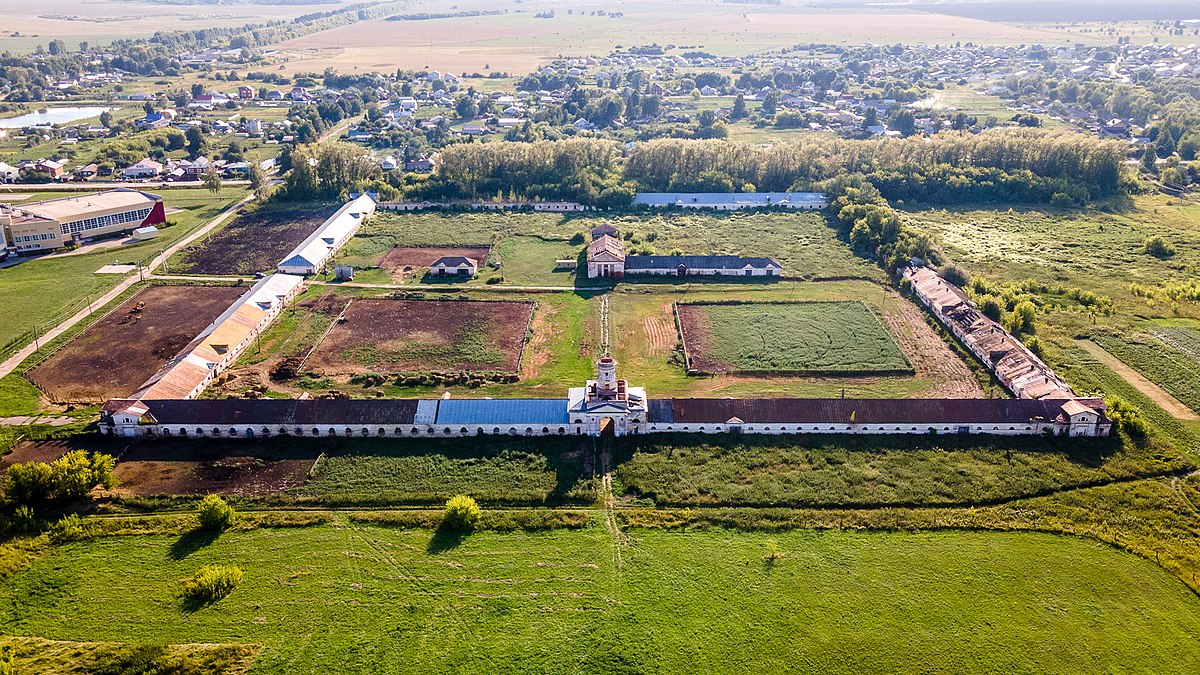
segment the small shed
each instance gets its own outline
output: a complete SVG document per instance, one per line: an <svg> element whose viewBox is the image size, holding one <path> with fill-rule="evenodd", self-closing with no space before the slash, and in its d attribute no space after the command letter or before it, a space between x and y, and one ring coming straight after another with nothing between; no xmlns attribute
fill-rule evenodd
<svg viewBox="0 0 1200 675"><path fill-rule="evenodd" d="M160 231L154 226L146 226L134 229L132 233L132 238L136 241L145 241L157 237Z"/></svg>
<svg viewBox="0 0 1200 675"><path fill-rule="evenodd" d="M475 261L465 257L459 256L443 256L434 262L430 267L430 275L435 276L461 276L472 277L476 275L478 271L478 266Z"/></svg>
<svg viewBox="0 0 1200 675"><path fill-rule="evenodd" d="M335 266L334 272L336 281L352 281L354 277L354 269L352 266L344 265Z"/></svg>

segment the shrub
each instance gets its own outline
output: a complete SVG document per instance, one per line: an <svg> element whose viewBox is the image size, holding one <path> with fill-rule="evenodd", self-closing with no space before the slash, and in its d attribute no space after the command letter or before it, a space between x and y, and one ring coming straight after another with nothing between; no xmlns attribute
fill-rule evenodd
<svg viewBox="0 0 1200 675"><path fill-rule="evenodd" d="M481 510L474 498L464 495L457 495L447 501L442 521L443 526L455 530L463 531L473 529L479 521L481 514Z"/></svg>
<svg viewBox="0 0 1200 675"><path fill-rule="evenodd" d="M69 501L85 497L91 489L99 485L109 490L117 484L114 472L115 459L108 455L97 453L89 454L84 451L70 451L51 463L32 462L11 466L6 473L4 481L6 495L15 504L34 504L55 501Z"/></svg>
<svg viewBox="0 0 1200 675"><path fill-rule="evenodd" d="M234 509L227 504L220 496L210 494L203 499L198 506L197 513L201 529L209 530L224 530L232 526L236 515Z"/></svg>
<svg viewBox="0 0 1200 675"><path fill-rule="evenodd" d="M1173 256L1176 252L1175 247L1161 236L1155 236L1145 240L1143 244L1143 252L1161 259Z"/></svg>
<svg viewBox="0 0 1200 675"><path fill-rule="evenodd" d="M961 288L966 286L969 282L970 278L967 272L959 266L954 264L946 264L940 268L939 272L941 277L947 282Z"/></svg>
<svg viewBox="0 0 1200 675"><path fill-rule="evenodd" d="M92 529L78 514L70 514L53 523L47 533L51 541L57 544L80 540L86 538L92 534Z"/></svg>
<svg viewBox="0 0 1200 675"><path fill-rule="evenodd" d="M232 565L203 566L192 578L183 581L183 595L186 600L194 603L205 604L217 601L229 595L244 579L244 573L240 567Z"/></svg>
<svg viewBox="0 0 1200 675"><path fill-rule="evenodd" d="M577 230L572 236L568 242L572 245L582 245L585 241L585 236L583 232Z"/></svg>

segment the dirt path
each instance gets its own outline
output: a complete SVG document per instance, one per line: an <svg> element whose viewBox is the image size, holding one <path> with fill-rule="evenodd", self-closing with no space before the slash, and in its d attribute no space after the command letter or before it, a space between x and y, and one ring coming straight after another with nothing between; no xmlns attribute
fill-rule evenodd
<svg viewBox="0 0 1200 675"><path fill-rule="evenodd" d="M1138 391L1149 398L1173 417L1182 420L1200 420L1198 415L1169 393L1148 379L1097 344L1089 340L1077 340L1076 343L1103 365L1113 370Z"/></svg>
<svg viewBox="0 0 1200 675"><path fill-rule="evenodd" d="M606 356L610 353L610 333L609 310L609 294L606 294L601 297L600 310L599 335L601 350L602 354Z"/></svg>
<svg viewBox="0 0 1200 675"><path fill-rule="evenodd" d="M603 435L600 440L601 446L601 466L603 473L601 484L605 518L605 526L611 537L614 563L619 570L623 563L622 549L629 544L628 536L620 530L619 524L615 513L616 499L612 489L612 477L613 457L612 448L613 438L608 435Z"/></svg>

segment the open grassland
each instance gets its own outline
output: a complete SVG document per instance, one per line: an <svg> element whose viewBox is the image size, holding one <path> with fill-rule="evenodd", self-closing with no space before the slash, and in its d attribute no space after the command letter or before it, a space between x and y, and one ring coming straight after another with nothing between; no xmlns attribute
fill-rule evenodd
<svg viewBox="0 0 1200 675"><path fill-rule="evenodd" d="M0 355L32 342L34 326L41 332L79 311L121 281L122 275L99 275L94 272L105 265L117 262L130 264L147 261L166 247L184 237L245 195L244 191L227 188L216 198L204 189L175 189L162 192L167 208L180 210L167 216L174 225L160 228L160 235L153 240L110 247L87 247L77 252L40 257L0 270L0 306L4 306L6 319L0 327ZM51 198L64 193L48 194L34 198Z"/></svg>
<svg viewBox="0 0 1200 675"><path fill-rule="evenodd" d="M345 309L330 332L318 346L305 368L321 375L351 375L362 372L391 373L434 371L480 371L514 373L518 371L533 307L533 303L458 301L454 302L364 299L351 302Z"/></svg>
<svg viewBox="0 0 1200 675"><path fill-rule="evenodd" d="M1009 210L937 209L903 212L903 218L920 229L940 234L949 258L973 271L1001 281L1030 279L1079 287L1144 306L1145 302L1132 296L1131 284L1153 285L1170 281L1185 281L1194 277L1194 270L1200 263L1200 208L1160 196L1139 196L1126 208L1110 211L1096 209L1059 211L1032 209ZM1160 235L1175 247L1176 254L1165 259L1155 258L1142 250L1146 239Z"/></svg>
<svg viewBox="0 0 1200 675"><path fill-rule="evenodd" d="M416 21L370 21L289 40L278 45L290 58L284 69L291 72L320 72L329 66L344 72L432 68L450 72L495 71L529 72L558 56L604 55L619 47L653 44L685 45L723 56L738 56L786 47L802 42L843 44L950 43L960 40L988 44L1062 44L1103 39L1073 36L1043 27L1024 27L888 7L823 8L698 2L622 2L604 7L611 15L595 15L596 5L542 0L514 5L494 0L470 5L472 10L500 9L503 14ZM421 6L426 11L455 11L460 7L446 0ZM536 14L553 9L552 18L537 18Z"/></svg>
<svg viewBox="0 0 1200 675"><path fill-rule="evenodd" d="M379 213L364 225L339 256L340 262L358 267L378 267L394 246L468 246L497 241L491 257L500 263L504 284L569 286L575 281L571 275L553 270L556 258L577 258L584 246L568 244L575 233L584 233L604 222L610 222L629 236L628 247L651 247L656 253L667 254L676 248L688 254L723 254L773 257L782 263L785 275L803 278L858 277L882 280L883 274L869 262L855 256L818 213L654 213L619 215L488 212L484 213ZM481 271L480 278L470 284L483 284L492 273ZM663 283L661 279L628 283Z"/></svg>
<svg viewBox="0 0 1200 675"><path fill-rule="evenodd" d="M1064 442L1020 438L981 441L967 438L877 437L870 438L805 436L725 437L679 436L675 437L622 439L616 450L620 457L614 478L628 496L668 505L832 507L864 505L927 506L995 503L1072 488L1187 471L1193 463L1165 444L1142 445L1116 439Z"/></svg>
<svg viewBox="0 0 1200 675"><path fill-rule="evenodd" d="M0 24L0 49L17 53L28 53L56 38L62 39L74 50L81 40L94 46L106 44L116 39L143 38L165 29L188 30L210 27L231 27L251 23L290 19L305 13L334 10L340 3L330 0L313 4L261 3L222 3L218 6L208 3L180 3L147 1L103 0L83 4L69 0L48 0L35 4L18 3L8 8Z"/></svg>
<svg viewBox="0 0 1200 675"><path fill-rule="evenodd" d="M1200 412L1200 359L1179 349L1174 344L1149 333L1137 333L1132 335L1119 336L1110 334L1096 335L1092 339L1103 348L1168 392L1194 412ZM1167 329L1157 329L1165 336L1170 336L1180 345L1194 345L1200 334L1189 328L1174 327Z"/></svg>
<svg viewBox="0 0 1200 675"><path fill-rule="evenodd" d="M609 534L601 528L541 533L478 533L462 539L416 530L344 524L300 529L230 532L206 543L164 535L102 538L56 547L29 568L8 578L0 589L0 621L8 634L56 639L174 644L244 642L263 645L254 672L360 672L386 663L390 672L432 671L734 673L805 668L828 673L1005 671L1098 672L1120 669L1188 673L1200 666L1200 650L1191 636L1200 618L1200 602L1178 582L1149 563L1092 541L1041 534L924 533L920 534L673 532L631 529L618 560ZM204 564L238 564L246 579L228 598L195 611L185 611L178 597L179 582Z"/></svg>
<svg viewBox="0 0 1200 675"><path fill-rule="evenodd" d="M814 374L894 373L912 370L899 347L875 315L860 301L843 302L761 303L696 303L678 304L677 309L691 369L709 373L744 372L784 372Z"/></svg>
<svg viewBox="0 0 1200 675"><path fill-rule="evenodd" d="M165 645L133 644L117 642L84 642L58 641L27 637L0 637L0 650L11 650L11 664L15 673L117 673L150 672L234 674L248 671L259 651L259 646L248 644L199 644Z"/></svg>

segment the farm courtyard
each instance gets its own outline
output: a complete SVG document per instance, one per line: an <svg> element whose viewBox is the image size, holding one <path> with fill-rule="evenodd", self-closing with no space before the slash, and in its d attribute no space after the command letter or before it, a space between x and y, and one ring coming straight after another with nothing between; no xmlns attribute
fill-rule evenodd
<svg viewBox="0 0 1200 675"><path fill-rule="evenodd" d="M351 375L361 373L400 373L439 370L513 373L518 370L533 307L532 303L508 302L456 302L361 299L350 301L327 335L316 348L307 367L321 375Z"/></svg>

